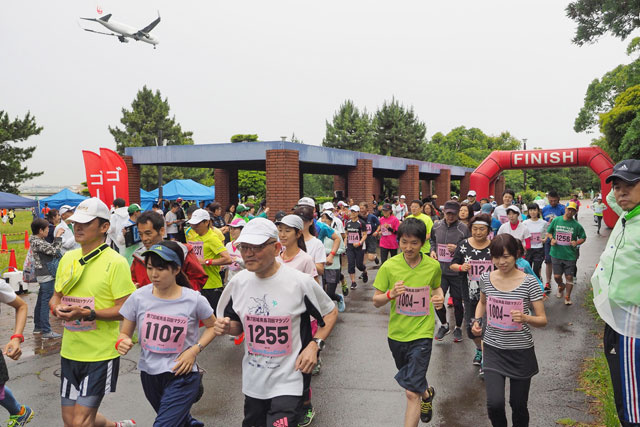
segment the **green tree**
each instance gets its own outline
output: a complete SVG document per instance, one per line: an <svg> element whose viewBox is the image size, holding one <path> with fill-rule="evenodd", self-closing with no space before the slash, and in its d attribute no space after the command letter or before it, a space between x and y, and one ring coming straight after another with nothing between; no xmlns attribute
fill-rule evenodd
<svg viewBox="0 0 640 427"><path fill-rule="evenodd" d="M640 158L640 117L638 113L640 110L640 85L636 85L627 89L616 98L613 108L608 112L601 114L600 119L600 128L606 139L607 145L614 161L631 158Z"/></svg>
<svg viewBox="0 0 640 427"><path fill-rule="evenodd" d="M27 140L30 136L40 134L43 128L37 125L35 119L28 111L23 119L16 118L10 121L8 113L0 109L0 191L13 193L17 194L19 185L24 182L35 177L42 175L43 172L29 172L24 163L33 156L36 146L26 147L18 147L16 144Z"/></svg>
<svg viewBox="0 0 640 427"><path fill-rule="evenodd" d="M332 123L326 122L326 133L322 145L326 147L365 152L372 152L372 136L371 119L369 115L365 110L361 112L354 104L352 100L346 100L340 107L333 117Z"/></svg>
<svg viewBox="0 0 640 427"><path fill-rule="evenodd" d="M238 170L238 192L244 197L253 195L258 199L263 199L266 195L266 171L242 170ZM258 135L254 134L236 134L231 137L231 143L254 142L258 142Z"/></svg>
<svg viewBox="0 0 640 427"><path fill-rule="evenodd" d="M575 0L566 7L567 16L577 23L577 27L573 42L579 45L595 42L601 36L608 32L617 37L624 39L632 33L640 24L640 2L636 1L606 0Z"/></svg>
<svg viewBox="0 0 640 427"><path fill-rule="evenodd" d="M192 132L182 130L181 125L177 123L175 117L169 117L170 108L167 97L163 99L159 90L153 91L144 86L137 94L131 106L131 110L122 109L122 117L120 121L124 128L114 127L109 126L109 131L115 139L117 152L122 155L126 147L146 147L158 145L159 132L162 131L162 138L166 145L193 145ZM201 181L212 173L208 169L202 168L170 167L163 167L163 183L176 179L192 179L196 181ZM157 187L158 183L157 167L153 166L143 165L141 169L141 185L146 191Z"/></svg>
<svg viewBox="0 0 640 427"><path fill-rule="evenodd" d="M393 98L390 102L384 102L382 106L374 115L372 125L374 132L373 142L374 148L373 152L383 155L423 160L425 155L426 145L426 125L418 119L414 112L413 107L406 108Z"/></svg>

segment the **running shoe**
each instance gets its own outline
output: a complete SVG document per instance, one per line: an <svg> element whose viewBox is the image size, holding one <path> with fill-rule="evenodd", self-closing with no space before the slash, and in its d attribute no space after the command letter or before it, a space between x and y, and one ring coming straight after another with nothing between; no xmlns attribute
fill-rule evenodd
<svg viewBox="0 0 640 427"><path fill-rule="evenodd" d="M115 427L134 427L136 426L136 422L132 419L128 420L126 420L115 422Z"/></svg>
<svg viewBox="0 0 640 427"><path fill-rule="evenodd" d="M320 356L318 356L317 362L315 366L313 367L312 372L312 376L316 376L320 374L322 363Z"/></svg>
<svg viewBox="0 0 640 427"><path fill-rule="evenodd" d="M453 341L456 342L460 342L463 340L461 328L456 326L453 332Z"/></svg>
<svg viewBox="0 0 640 427"><path fill-rule="evenodd" d="M426 401L423 397L421 400L420 413L420 418L422 422L427 423L431 421L433 413L432 403L435 396L435 390L431 385L428 389L429 397Z"/></svg>
<svg viewBox="0 0 640 427"><path fill-rule="evenodd" d="M484 371L482 365L479 370L478 375L480 379L484 380Z"/></svg>
<svg viewBox="0 0 640 427"><path fill-rule="evenodd" d="M570 298L569 297L565 297L565 299L564 304L568 306L573 304Z"/></svg>
<svg viewBox="0 0 640 427"><path fill-rule="evenodd" d="M367 271L364 271L362 275L362 279L363 283L367 283L368 281L368 275Z"/></svg>
<svg viewBox="0 0 640 427"><path fill-rule="evenodd" d="M342 295L338 295L339 300L338 300L337 304L339 313L340 312L344 312L346 308L346 305L344 301L344 297Z"/></svg>
<svg viewBox="0 0 640 427"><path fill-rule="evenodd" d="M558 287L556 295L557 298L562 298L565 287L564 285L558 285Z"/></svg>
<svg viewBox="0 0 640 427"><path fill-rule="evenodd" d="M481 366L482 362L482 350L478 349L476 349L476 352L472 363L477 366Z"/></svg>
<svg viewBox="0 0 640 427"><path fill-rule="evenodd" d="M449 297L447 303L448 307L452 307L453 305L453 301L452 297Z"/></svg>
<svg viewBox="0 0 640 427"><path fill-rule="evenodd" d="M42 338L45 339L54 339L61 338L62 336L61 334L50 331L50 332L42 334Z"/></svg>
<svg viewBox="0 0 640 427"><path fill-rule="evenodd" d="M442 341L444 337L445 336L451 332L451 330L448 325L446 326L445 327L444 325L440 327L435 337L433 338L436 339L438 341Z"/></svg>
<svg viewBox="0 0 640 427"><path fill-rule="evenodd" d="M550 283L546 283L544 287L544 293L548 295L551 293L551 287Z"/></svg>
<svg viewBox="0 0 640 427"><path fill-rule="evenodd" d="M313 407L310 407L306 409L301 421L299 422L298 427L305 427L310 425L315 415L315 411Z"/></svg>
<svg viewBox="0 0 640 427"><path fill-rule="evenodd" d="M347 285L346 281L343 281L342 284L342 293L344 297L348 296L349 292L349 287Z"/></svg>
<svg viewBox="0 0 640 427"><path fill-rule="evenodd" d="M355 281L351 283L351 290L355 290L357 288L357 284Z"/></svg>
<svg viewBox="0 0 640 427"><path fill-rule="evenodd" d="M21 407L21 414L13 415L10 416L7 422L7 427L16 427L23 426L30 422L34 418L35 412L29 407L25 405Z"/></svg>

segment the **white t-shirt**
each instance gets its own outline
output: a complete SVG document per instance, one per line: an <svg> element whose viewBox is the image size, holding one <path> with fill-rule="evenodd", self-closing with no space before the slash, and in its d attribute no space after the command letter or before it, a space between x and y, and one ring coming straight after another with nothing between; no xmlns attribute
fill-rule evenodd
<svg viewBox="0 0 640 427"><path fill-rule="evenodd" d="M8 304L13 302L16 298L16 294L10 286L5 280L0 280L0 302L3 303Z"/></svg>
<svg viewBox="0 0 640 427"><path fill-rule="evenodd" d="M514 231L511 227L511 222L506 223L502 224L498 231L497 235L505 233L510 234L515 238L519 240L524 244L524 240L531 237L531 233L528 228L524 226L522 222L518 222L518 225Z"/></svg>
<svg viewBox="0 0 640 427"><path fill-rule="evenodd" d="M165 223L167 223L172 222L177 220L177 214L172 211L168 211L165 217ZM166 232L169 234L173 234L178 233L178 225L174 223L166 226Z"/></svg>
<svg viewBox="0 0 640 427"><path fill-rule="evenodd" d="M495 209L492 216L497 219L503 224L504 224L509 221L505 206L504 208L504 205L500 205L495 208Z"/></svg>
<svg viewBox="0 0 640 427"><path fill-rule="evenodd" d="M305 242L306 248L306 253L309 254L316 264L321 263L326 263L326 255L324 245L318 238L314 237Z"/></svg>
<svg viewBox="0 0 640 427"><path fill-rule="evenodd" d="M338 233L342 235L343 234L345 233L344 225L340 219L335 217L334 217L332 221L331 227Z"/></svg>
<svg viewBox="0 0 640 427"><path fill-rule="evenodd" d="M153 285L148 285L140 288L131 294L120 309L120 314L126 319L136 323L141 349L138 365L138 369L152 375L156 375L171 371L176 364L175 359L180 353L196 344L199 338L199 321L210 318L213 314L213 310L206 298L196 291L183 287L181 296L177 299L169 300L159 298L153 295ZM197 367L194 363L192 372L197 371Z"/></svg>
<svg viewBox="0 0 640 427"><path fill-rule="evenodd" d="M68 251L81 247L75 240L74 234L68 225L62 220L55 228L54 233L54 237L60 228L64 229L64 234L60 237L62 237L62 242L61 251L62 255Z"/></svg>
<svg viewBox="0 0 640 427"><path fill-rule="evenodd" d="M295 255L293 259L286 261L283 260L281 256L282 254L276 258L277 261L290 267L297 270L307 274L314 278L318 276L317 269L314 261L309 254L300 249L299 249L297 254ZM284 253L284 247L283 250Z"/></svg>
<svg viewBox="0 0 640 427"><path fill-rule="evenodd" d="M548 222L542 219L539 219L535 221L531 219L526 219L522 224L530 231L531 235L531 248L542 248L544 242L546 238L546 230L548 226Z"/></svg>
<svg viewBox="0 0 640 427"><path fill-rule="evenodd" d="M221 295L217 310L225 316L242 323L245 334L245 353L243 359L243 382L242 391L245 395L258 399L269 399L284 395L301 396L303 392L303 375L300 370L295 371L295 362L300 352L312 339L309 316L313 315L319 322L336 307L334 303L309 275L280 264L278 271L269 278L260 278L246 269L238 273L228 284Z"/></svg>
<svg viewBox="0 0 640 427"><path fill-rule="evenodd" d="M232 242L228 242L225 246L232 260L232 263L223 267L227 271L225 279L226 279L227 283L241 270L245 269L244 261L239 250Z"/></svg>

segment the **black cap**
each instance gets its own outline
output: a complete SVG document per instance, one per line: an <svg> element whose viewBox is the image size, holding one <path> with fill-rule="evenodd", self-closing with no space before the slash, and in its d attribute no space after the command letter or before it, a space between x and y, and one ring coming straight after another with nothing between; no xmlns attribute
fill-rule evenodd
<svg viewBox="0 0 640 427"><path fill-rule="evenodd" d="M392 210L392 205L389 203L384 203L382 207L382 210L388 210L388 211Z"/></svg>
<svg viewBox="0 0 640 427"><path fill-rule="evenodd" d="M614 178L618 178L629 183L634 183L640 181L640 160L636 159L627 159L629 160L624 160L616 164L613 169L613 173L608 177L607 177L605 182L607 183L611 182Z"/></svg>
<svg viewBox="0 0 640 427"><path fill-rule="evenodd" d="M450 200L445 203L444 208L444 212L447 213L453 213L458 214L461 205L456 201L452 200Z"/></svg>

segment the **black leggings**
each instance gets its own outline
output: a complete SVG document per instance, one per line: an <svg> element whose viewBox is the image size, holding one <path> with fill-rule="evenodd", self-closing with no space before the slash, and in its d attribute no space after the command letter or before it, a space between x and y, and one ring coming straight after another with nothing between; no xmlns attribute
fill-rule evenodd
<svg viewBox="0 0 640 427"><path fill-rule="evenodd" d="M330 298L331 300L335 301L339 301L340 299L336 293L337 283L328 283L324 280L323 286L326 293Z"/></svg>
<svg viewBox="0 0 640 427"><path fill-rule="evenodd" d="M397 255L398 251L398 249L389 249L381 247L380 248L380 263L383 264L389 256L392 257Z"/></svg>
<svg viewBox="0 0 640 427"><path fill-rule="evenodd" d="M505 406L505 381L506 377L494 371L484 371L484 379L486 391L488 415L493 427L508 427ZM531 379L510 379L510 392L509 401L512 411L512 419L513 427L527 427L529 424L529 414L527 405Z"/></svg>
<svg viewBox="0 0 640 427"><path fill-rule="evenodd" d="M525 258L529 263L532 267L535 274L542 280L541 274L541 270L542 264L544 260L544 247L540 248L533 248L528 250Z"/></svg>
<svg viewBox="0 0 640 427"><path fill-rule="evenodd" d="M462 288L463 282L461 276L450 276L442 275L441 280L441 287L445 298L448 289L453 302L456 326L460 328L463 322L464 314L463 299ZM446 304L442 309L436 311L437 314L440 321L443 325L447 323L447 313Z"/></svg>
<svg viewBox="0 0 640 427"><path fill-rule="evenodd" d="M364 251L361 247L357 248L353 247L347 247L346 252L347 257L348 261L348 274L355 274L356 270L356 266L360 271L364 272L366 269L364 265Z"/></svg>

